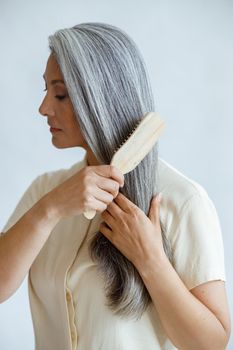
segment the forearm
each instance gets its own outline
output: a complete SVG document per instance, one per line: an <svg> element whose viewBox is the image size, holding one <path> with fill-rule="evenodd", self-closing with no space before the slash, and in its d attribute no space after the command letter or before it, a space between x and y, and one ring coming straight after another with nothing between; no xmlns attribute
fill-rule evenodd
<svg viewBox="0 0 233 350"><path fill-rule="evenodd" d="M136 266L146 286L161 320L163 326L169 338L179 350L221 350L225 349L227 341L226 333L222 325L215 315L191 293L186 287L167 258L164 253L159 259L151 260L141 266Z"/></svg>
<svg viewBox="0 0 233 350"><path fill-rule="evenodd" d="M18 220L16 224L11 227L5 234L0 237L0 302L2 302L9 298L15 291L19 287L25 276L28 272L34 260L40 251L52 230L60 219L49 205L48 196L44 196L29 210Z"/></svg>

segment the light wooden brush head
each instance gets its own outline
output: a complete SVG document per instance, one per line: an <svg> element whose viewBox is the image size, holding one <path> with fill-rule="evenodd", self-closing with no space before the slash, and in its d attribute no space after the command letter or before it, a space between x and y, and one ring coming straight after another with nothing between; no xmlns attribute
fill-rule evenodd
<svg viewBox="0 0 233 350"><path fill-rule="evenodd" d="M139 122L131 133L128 137L115 152L111 160L110 164L116 167L124 174L125 174L133 170L143 159L147 155L154 145L158 140L163 131L165 126L165 122L161 119L158 113L154 112L148 112ZM84 216L88 219L93 219L97 211L93 210L89 210L84 212Z"/></svg>

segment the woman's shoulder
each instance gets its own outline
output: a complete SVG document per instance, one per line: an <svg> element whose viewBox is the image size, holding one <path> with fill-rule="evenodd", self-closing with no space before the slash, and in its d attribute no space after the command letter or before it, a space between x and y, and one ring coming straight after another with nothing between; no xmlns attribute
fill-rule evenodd
<svg viewBox="0 0 233 350"><path fill-rule="evenodd" d="M211 215L216 215L214 204L206 190L202 185L160 157L158 158L158 186L159 192L162 192L162 200L160 206L160 210L161 220L168 231L173 231L182 218L182 220L188 219L189 215L196 215L202 211L208 210Z"/></svg>
<svg viewBox="0 0 233 350"><path fill-rule="evenodd" d="M161 191L163 195L163 198L168 198L171 200L175 201L176 205L183 205L185 201L186 201L190 198L195 195L208 196L207 192L203 186L195 180L191 178L180 170L179 170L168 162L163 159L164 158L158 157L158 177L159 191Z"/></svg>

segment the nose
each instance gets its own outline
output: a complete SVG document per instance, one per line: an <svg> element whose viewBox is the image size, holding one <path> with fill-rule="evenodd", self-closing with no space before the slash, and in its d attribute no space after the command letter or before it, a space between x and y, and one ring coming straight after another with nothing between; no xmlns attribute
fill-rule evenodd
<svg viewBox="0 0 233 350"><path fill-rule="evenodd" d="M52 106L47 97L46 95L38 109L39 113L43 116L54 116L55 114L54 110Z"/></svg>

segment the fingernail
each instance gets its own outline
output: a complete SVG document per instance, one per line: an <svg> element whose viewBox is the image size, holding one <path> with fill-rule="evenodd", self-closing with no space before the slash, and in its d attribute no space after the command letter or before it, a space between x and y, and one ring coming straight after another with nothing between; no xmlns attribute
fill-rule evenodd
<svg viewBox="0 0 233 350"><path fill-rule="evenodd" d="M161 202L162 197L162 193L160 192L156 197L158 202Z"/></svg>

